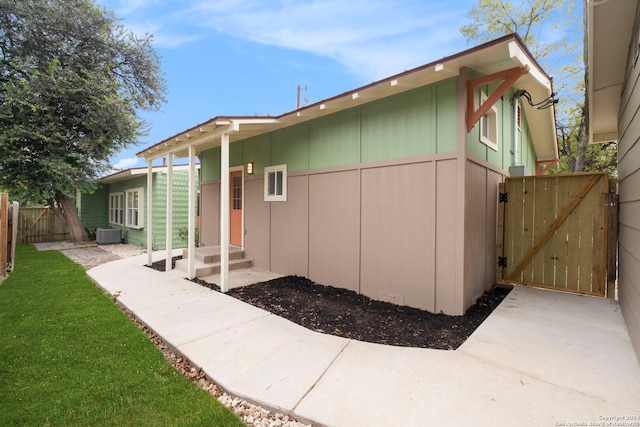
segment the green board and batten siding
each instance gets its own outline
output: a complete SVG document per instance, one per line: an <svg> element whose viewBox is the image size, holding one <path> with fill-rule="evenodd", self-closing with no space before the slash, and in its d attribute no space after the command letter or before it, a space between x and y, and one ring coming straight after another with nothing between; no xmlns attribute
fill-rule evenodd
<svg viewBox="0 0 640 427"><path fill-rule="evenodd" d="M289 172L344 166L374 161L405 158L420 155L451 152L456 151L456 108L455 103L456 79L449 80L377 101L267 134L235 142L230 147L230 167L239 166L251 161L255 164L256 175L261 175L265 166L286 164ZM202 152L202 182L220 180L220 147Z"/></svg>
<svg viewBox="0 0 640 427"><path fill-rule="evenodd" d="M77 206L79 215L82 223L86 230L92 233L95 233L96 228L103 228L108 222L109 206L107 187L102 185L90 194L79 194L77 198Z"/></svg>

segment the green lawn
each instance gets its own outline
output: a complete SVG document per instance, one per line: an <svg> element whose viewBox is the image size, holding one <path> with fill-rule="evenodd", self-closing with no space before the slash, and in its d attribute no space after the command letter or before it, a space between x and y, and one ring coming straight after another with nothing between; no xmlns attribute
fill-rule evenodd
<svg viewBox="0 0 640 427"><path fill-rule="evenodd" d="M86 277L84 269L57 251L38 252L33 246L21 245L17 250L15 271L0 285L0 425L59 426L206 426L244 426L234 413L223 406L213 397L190 382L170 366L163 355L114 303Z"/></svg>

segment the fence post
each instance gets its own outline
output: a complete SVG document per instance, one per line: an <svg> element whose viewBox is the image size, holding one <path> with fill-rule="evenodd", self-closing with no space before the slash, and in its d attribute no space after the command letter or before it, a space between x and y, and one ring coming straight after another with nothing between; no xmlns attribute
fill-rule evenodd
<svg viewBox="0 0 640 427"><path fill-rule="evenodd" d="M19 203L15 201L9 205L9 215L8 219L10 225L8 235L10 242L8 246L8 271L10 272L14 270L15 264L15 253L17 241L18 231L18 225Z"/></svg>
<svg viewBox="0 0 640 427"><path fill-rule="evenodd" d="M7 252L9 240L8 233L8 194L0 194L0 280L5 279L7 275Z"/></svg>

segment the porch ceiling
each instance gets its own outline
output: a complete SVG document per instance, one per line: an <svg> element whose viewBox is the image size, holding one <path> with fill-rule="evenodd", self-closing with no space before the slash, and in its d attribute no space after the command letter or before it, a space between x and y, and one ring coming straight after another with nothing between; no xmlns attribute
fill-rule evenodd
<svg viewBox="0 0 640 427"><path fill-rule="evenodd" d="M589 37L588 44L588 56L590 115L590 142L607 142L618 139L618 115L623 84L625 79L626 61L630 47L632 30L636 13L637 2L626 0L590 0L588 10L589 17L588 30Z"/></svg>
<svg viewBox="0 0 640 427"><path fill-rule="evenodd" d="M517 35L509 35L485 44L367 85L322 101L288 112L276 117L216 117L171 137L138 153L138 156L150 160L172 153L179 157L188 157L188 146L194 145L196 154L220 145L222 133L229 133L229 143L307 121L350 108L457 76L462 67L470 68L483 74L487 74L519 66L529 65L530 72L522 76L516 83L519 88L526 89L536 100L548 97L552 91L550 79L533 58ZM554 112L552 108L540 111L524 108L529 122L536 151L539 160L557 159L557 149Z"/></svg>

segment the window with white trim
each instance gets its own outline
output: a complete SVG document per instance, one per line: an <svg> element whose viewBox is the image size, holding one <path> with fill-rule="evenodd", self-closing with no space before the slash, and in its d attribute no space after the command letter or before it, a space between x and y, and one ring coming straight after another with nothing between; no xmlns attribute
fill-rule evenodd
<svg viewBox="0 0 640 427"><path fill-rule="evenodd" d="M499 134L498 129L498 111L495 103L480 119L480 141L492 149L498 151L499 140L498 137ZM488 96L482 91L480 95L481 106L486 100Z"/></svg>
<svg viewBox="0 0 640 427"><path fill-rule="evenodd" d="M141 211L143 196L143 188L137 188L135 189L130 189L125 191L125 226L133 228L143 228L143 216Z"/></svg>
<svg viewBox="0 0 640 427"><path fill-rule="evenodd" d="M109 193L109 222L114 224L123 225L124 223L124 193L120 192L121 193Z"/></svg>
<svg viewBox="0 0 640 427"><path fill-rule="evenodd" d="M287 164L281 165L265 167L264 174L264 201L287 201Z"/></svg>

